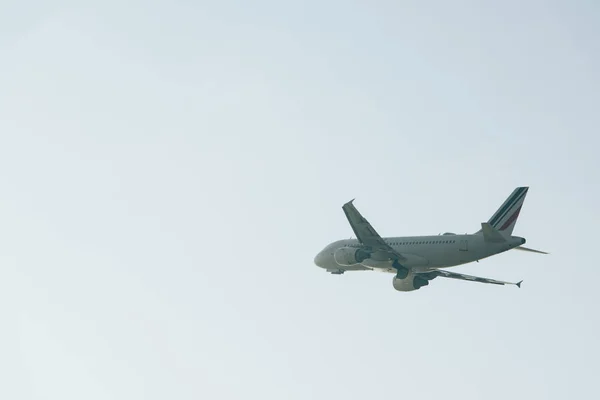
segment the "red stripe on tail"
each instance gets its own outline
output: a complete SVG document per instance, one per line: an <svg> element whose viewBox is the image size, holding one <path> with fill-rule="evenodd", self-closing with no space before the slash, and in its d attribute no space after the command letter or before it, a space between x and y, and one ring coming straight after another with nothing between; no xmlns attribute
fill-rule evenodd
<svg viewBox="0 0 600 400"><path fill-rule="evenodd" d="M501 231L504 230L510 226L518 217L522 206L521 205L505 223L499 230Z"/></svg>

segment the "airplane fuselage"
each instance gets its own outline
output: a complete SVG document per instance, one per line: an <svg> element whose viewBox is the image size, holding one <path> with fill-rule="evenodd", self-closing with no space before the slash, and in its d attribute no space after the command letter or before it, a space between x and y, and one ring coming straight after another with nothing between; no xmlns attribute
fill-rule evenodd
<svg viewBox="0 0 600 400"><path fill-rule="evenodd" d="M485 241L483 235L479 234L463 235L445 234L432 236L394 237L383 238L388 245L405 257L402 265L414 271L425 271L436 268L444 268L456 266L480 260L509 250L525 243L525 239L514 236L509 236L506 241L494 242ZM378 270L386 272L396 272L386 254L379 258L377 252L373 253L367 258L359 262L343 257L363 247L356 239L347 239L334 242L325 247L315 258L314 262L318 266L334 273L357 270Z"/></svg>

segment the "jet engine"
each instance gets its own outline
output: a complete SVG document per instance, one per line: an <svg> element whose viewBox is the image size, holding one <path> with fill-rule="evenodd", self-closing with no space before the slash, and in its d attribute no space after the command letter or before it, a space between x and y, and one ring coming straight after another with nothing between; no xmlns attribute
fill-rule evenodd
<svg viewBox="0 0 600 400"><path fill-rule="evenodd" d="M345 266L351 266L362 263L362 262L370 257L370 253L360 248L343 247L336 250L334 254L334 259L338 265Z"/></svg>
<svg viewBox="0 0 600 400"><path fill-rule="evenodd" d="M403 279L399 279L398 277L394 276L393 281L393 286L395 290L402 291L412 291L420 289L421 287L429 285L429 280L425 278L420 276L416 276L412 273L409 273L407 277Z"/></svg>

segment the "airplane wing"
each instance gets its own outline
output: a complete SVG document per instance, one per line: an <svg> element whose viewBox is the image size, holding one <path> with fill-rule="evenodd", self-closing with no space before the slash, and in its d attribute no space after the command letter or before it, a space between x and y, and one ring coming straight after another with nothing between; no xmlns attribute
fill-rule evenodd
<svg viewBox="0 0 600 400"><path fill-rule="evenodd" d="M448 278L464 280L485 283L500 285L515 285L520 288L522 281L517 283L501 281L492 279L451 272L444 270L438 269L432 271L414 274L417 275L421 275L428 279L432 279L438 276Z"/></svg>
<svg viewBox="0 0 600 400"><path fill-rule="evenodd" d="M406 258L404 257L385 242L372 226L360 213L353 204L354 199L344 204L342 208L359 242L375 251L381 251L390 254L395 259L402 260Z"/></svg>

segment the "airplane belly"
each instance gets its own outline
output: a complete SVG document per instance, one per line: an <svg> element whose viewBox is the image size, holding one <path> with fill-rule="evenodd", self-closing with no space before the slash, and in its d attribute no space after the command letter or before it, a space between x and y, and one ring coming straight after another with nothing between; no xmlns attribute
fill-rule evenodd
<svg viewBox="0 0 600 400"><path fill-rule="evenodd" d="M470 257L471 255L466 252L460 252L455 249L449 249L433 254L430 258L430 267L440 267L453 266L465 263L466 262L465 257Z"/></svg>
<svg viewBox="0 0 600 400"><path fill-rule="evenodd" d="M418 255L412 254L403 254L405 253L401 254L407 259L403 261L400 263L404 266L409 268L422 267L428 266L430 262L427 258Z"/></svg>
<svg viewBox="0 0 600 400"><path fill-rule="evenodd" d="M406 254L402 253L406 260L401 260L400 262L402 266L409 268L425 267L429 265L429 261L425 258L417 255L411 254ZM365 260L360 264L366 267L376 270L380 270L390 272L395 270L392 266L392 261L388 260L382 261L370 258Z"/></svg>
<svg viewBox="0 0 600 400"><path fill-rule="evenodd" d="M361 265L367 268L374 270L388 271L392 271L393 270L392 265L391 267L392 262L388 260L384 261L377 260L370 258L363 261L362 261Z"/></svg>

